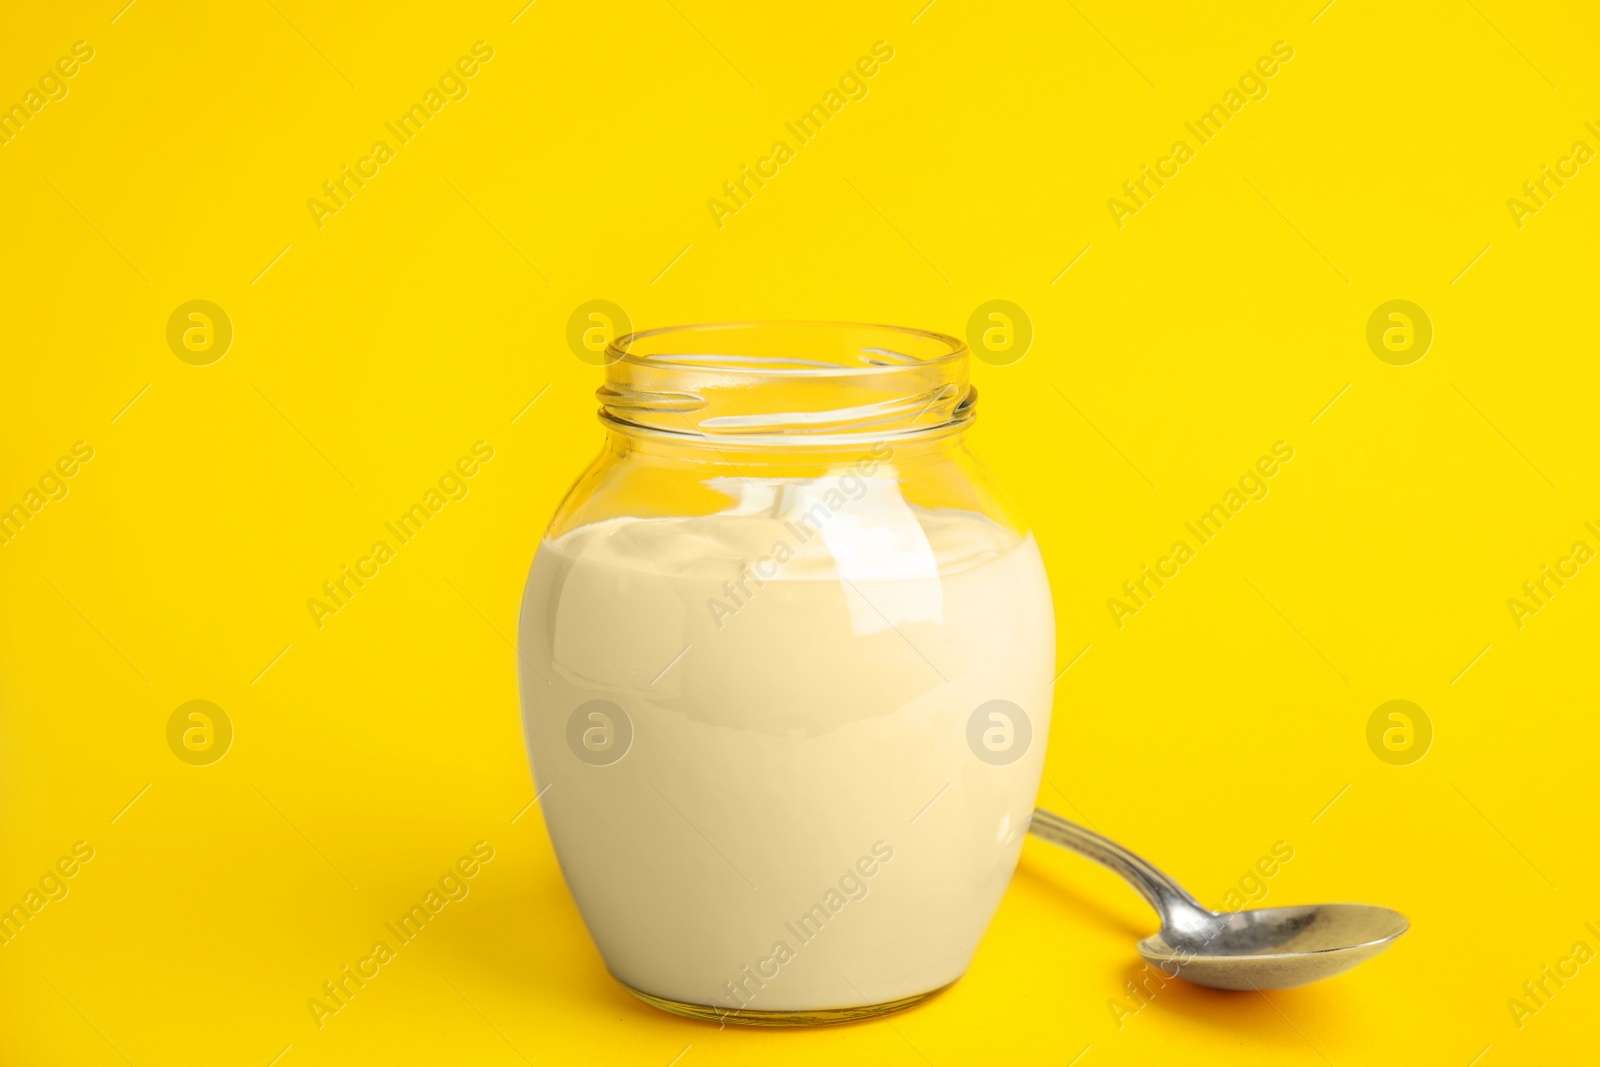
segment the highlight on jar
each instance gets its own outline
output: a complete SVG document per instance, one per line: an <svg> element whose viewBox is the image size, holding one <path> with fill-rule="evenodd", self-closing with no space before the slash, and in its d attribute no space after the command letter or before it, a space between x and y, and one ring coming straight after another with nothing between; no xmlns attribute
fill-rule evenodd
<svg viewBox="0 0 1600 1067"><path fill-rule="evenodd" d="M1281 908L1221 915L1206 910L1152 866L1113 843L1035 807L1051 720L1056 634L1049 582L1033 533L964 440L978 410L964 343L950 336L910 328L823 322L744 322L643 330L611 342L599 395L604 445L564 498L537 547L522 603L519 637L524 728L541 809L571 894L611 975L646 1003L690 1017L762 1026L810 1025L879 1016L927 1001L961 977L1004 894L1029 830L1122 873L1160 913L1163 926L1138 951L1189 980L1232 988L1297 984L1318 977L1299 961L1341 970L1378 951L1405 929L1396 912Z"/></svg>

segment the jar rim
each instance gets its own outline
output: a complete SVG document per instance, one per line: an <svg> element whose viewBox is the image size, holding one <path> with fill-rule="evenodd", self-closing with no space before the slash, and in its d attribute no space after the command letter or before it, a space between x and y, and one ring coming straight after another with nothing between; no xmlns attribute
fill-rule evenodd
<svg viewBox="0 0 1600 1067"><path fill-rule="evenodd" d="M605 363L625 362L637 366L667 366L680 369L719 372L737 370L743 374L762 376L861 376L905 371L909 366L930 367L963 360L968 354L967 344L957 337L931 330L887 324L845 320L757 319L692 323L637 330L613 339L606 347ZM924 357L882 348L859 348L849 354L861 359L860 365L811 358L789 357L780 363L777 358L733 353L675 353L665 360L662 353L641 353L634 350L640 343L676 336L689 336L759 330L786 331L816 335L824 330L839 333L870 331L881 332L888 337L915 338L920 344L937 346L943 350ZM864 352L880 357L881 361L863 358Z"/></svg>
<svg viewBox="0 0 1600 1067"><path fill-rule="evenodd" d="M606 382L597 392L601 421L625 433L760 447L841 447L890 436L898 440L944 436L962 430L974 417L976 394L968 379L968 348L960 339L934 331L889 325L818 320L749 320L656 328L626 334L607 346Z"/></svg>

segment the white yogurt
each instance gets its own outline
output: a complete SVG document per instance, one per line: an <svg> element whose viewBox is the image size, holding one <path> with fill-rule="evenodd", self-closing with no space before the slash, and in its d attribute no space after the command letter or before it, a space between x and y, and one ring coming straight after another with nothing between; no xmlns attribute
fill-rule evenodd
<svg viewBox="0 0 1600 1067"><path fill-rule="evenodd" d="M540 547L525 594L520 637L526 729L547 824L572 894L612 974L630 987L662 998L734 1011L812 1010L889 1002L940 988L962 974L1012 875L1036 797L1050 718L1055 629L1047 581L1037 545L972 512L919 510L906 504L893 477L879 477L852 499L830 484L745 482L718 487L742 501L734 509L702 517L622 518L576 529ZM980 760L967 738L975 709L999 699L1023 708L1033 739L1011 763ZM626 723L583 717L570 735L572 713L594 699L621 707ZM581 760L582 731L601 752Z"/></svg>

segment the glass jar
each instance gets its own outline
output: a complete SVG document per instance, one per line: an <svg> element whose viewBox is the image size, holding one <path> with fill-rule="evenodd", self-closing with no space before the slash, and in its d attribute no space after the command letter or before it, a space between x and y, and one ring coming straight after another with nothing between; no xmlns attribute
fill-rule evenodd
<svg viewBox="0 0 1600 1067"><path fill-rule="evenodd" d="M561 503L538 549L524 594L519 635L525 732L545 820L570 891L612 976L647 1002L686 1015L771 1026L837 1021L886 1013L927 999L962 975L1008 884L1023 845L1041 776L1054 680L1054 620L1047 576L1031 533L963 442L976 410L966 347L957 339L925 331L859 324L774 322L704 325L637 332L612 343L600 398L606 445Z"/></svg>

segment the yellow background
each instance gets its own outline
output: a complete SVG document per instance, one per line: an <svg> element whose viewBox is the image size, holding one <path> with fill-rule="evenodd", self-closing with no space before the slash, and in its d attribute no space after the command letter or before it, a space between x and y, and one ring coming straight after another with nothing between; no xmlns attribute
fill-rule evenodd
<svg viewBox="0 0 1600 1067"><path fill-rule="evenodd" d="M1591 563L1519 630L1505 603L1597 525L1595 266L1600 174L1591 162L1519 230L1505 203L1600 123L1593 6L1461 2L1208 5L821 3L776 10L705 0L370 5L111 1L11 10L0 43L0 103L20 99L80 39L96 54L0 154L4 203L0 501L9 508L80 439L96 454L0 554L0 901L15 903L80 839L96 854L0 953L0 1059L8 1064L637 1063L1104 1063L1551 1063L1593 1054L1600 967L1591 962L1519 1030L1506 1002L1600 926L1594 669L1600 568ZM1213 904L1281 840L1296 856L1267 882L1269 903L1369 899L1407 912L1414 929L1384 956L1326 985L1258 997L1170 985L1119 1027L1108 1003L1143 971L1132 944L1154 927L1142 903L1108 873L1034 842L965 980L925 1007L885 1021L806 1032L723 1031L646 1008L608 979L565 890L532 796L509 639L537 534L602 437L592 415L599 374L566 347L567 316L588 299L615 300L638 326L745 317L863 318L961 333L980 302L1007 298L1027 310L1037 337L1020 363L974 369L983 400L972 441L1031 518L1051 569L1064 668L1041 801L1144 852ZM497 850L471 889L319 1031L305 1004L479 839ZM430 527L320 631L304 604L479 439L496 455ZM1270 488L1119 630L1105 604L1279 439L1297 450ZM719 230L705 204L880 39L896 54L827 128ZM320 230L305 205L480 39L495 50L469 86ZM1121 230L1105 205L1281 39L1295 58ZM237 734L220 763L186 766L165 743L172 710L195 698L223 707ZM1419 363L1389 366L1366 346L1367 317L1391 298L1424 307L1436 337ZM167 318L193 298L225 308L236 337L220 362L192 367L167 348ZM1367 748L1367 718L1393 698L1424 708L1436 735L1423 760L1392 767Z"/></svg>

